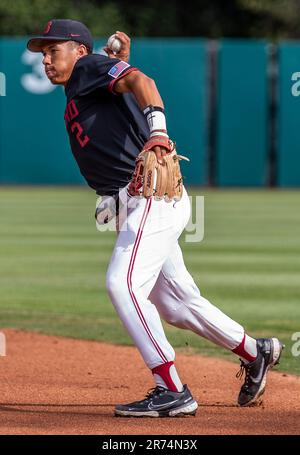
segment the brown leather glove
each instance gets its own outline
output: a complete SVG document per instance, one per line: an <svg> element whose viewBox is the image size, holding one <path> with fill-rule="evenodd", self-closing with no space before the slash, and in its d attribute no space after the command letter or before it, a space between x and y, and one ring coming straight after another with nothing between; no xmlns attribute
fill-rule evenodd
<svg viewBox="0 0 300 455"><path fill-rule="evenodd" d="M164 136L155 136L146 142L142 151L137 157L135 170L131 181L128 190L131 195L149 198L153 196L157 200L165 199L167 201L180 200L182 196L183 186L183 181L179 165L179 161L183 159L189 161L189 159L176 153L175 144L168 138ZM164 147L167 152L162 158L162 163L158 162L156 154L152 149L156 146Z"/></svg>

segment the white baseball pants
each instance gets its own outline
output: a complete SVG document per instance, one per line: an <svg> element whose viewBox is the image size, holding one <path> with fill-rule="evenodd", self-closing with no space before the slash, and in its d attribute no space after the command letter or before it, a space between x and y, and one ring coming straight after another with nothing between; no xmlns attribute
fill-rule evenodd
<svg viewBox="0 0 300 455"><path fill-rule="evenodd" d="M160 317L174 326L190 330L221 346L231 350L237 347L243 341L244 331L242 326L228 317L202 296L192 277L186 269L178 240L190 217L190 202L185 188L182 199L178 202L157 201L153 199L135 198L128 195L126 188L119 193L124 205L120 210L119 223L120 230L107 273L106 286L113 304L119 316L141 354L147 366L151 369L165 362L174 361L175 355L174 350L166 338Z"/></svg>

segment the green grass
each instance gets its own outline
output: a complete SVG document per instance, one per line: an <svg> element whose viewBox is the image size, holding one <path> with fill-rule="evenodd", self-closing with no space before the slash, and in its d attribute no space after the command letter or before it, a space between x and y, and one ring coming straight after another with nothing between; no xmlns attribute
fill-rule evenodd
<svg viewBox="0 0 300 455"><path fill-rule="evenodd" d="M4 188L0 188L0 323L2 327L13 327L72 337L107 341L115 343L132 344L119 320L105 290L105 273L115 239L115 233L100 233L95 229L94 216L95 197L93 192L85 188ZM205 237L202 243L185 243L183 235L182 242L186 263L203 295L233 318L243 324L248 332L255 336L279 336L287 345L280 370L300 374L300 358L291 355L292 333L300 331L300 191L209 191L200 189L191 193L205 195ZM196 352L212 356L216 355L234 359L232 354L191 333L166 326L168 338L178 351Z"/></svg>

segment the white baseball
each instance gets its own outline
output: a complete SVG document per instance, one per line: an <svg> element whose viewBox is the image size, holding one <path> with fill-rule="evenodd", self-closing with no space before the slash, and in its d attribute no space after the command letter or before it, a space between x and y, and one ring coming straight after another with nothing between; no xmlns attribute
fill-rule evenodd
<svg viewBox="0 0 300 455"><path fill-rule="evenodd" d="M108 38L107 45L107 47L114 52L117 53L120 51L122 43L121 42L116 36L115 33Z"/></svg>

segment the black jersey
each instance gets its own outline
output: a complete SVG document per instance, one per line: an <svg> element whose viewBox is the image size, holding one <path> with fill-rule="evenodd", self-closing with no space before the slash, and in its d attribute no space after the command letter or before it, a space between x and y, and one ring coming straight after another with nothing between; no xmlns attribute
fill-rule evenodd
<svg viewBox="0 0 300 455"><path fill-rule="evenodd" d="M67 105L65 113L65 120L72 152L87 183L101 195L114 195L129 182L135 166L135 159L149 136L148 124L133 95L129 93L121 94L114 94L114 83L123 76L136 69L125 62L97 54L92 54L80 58L74 67L72 74L65 88L67 99Z"/></svg>

